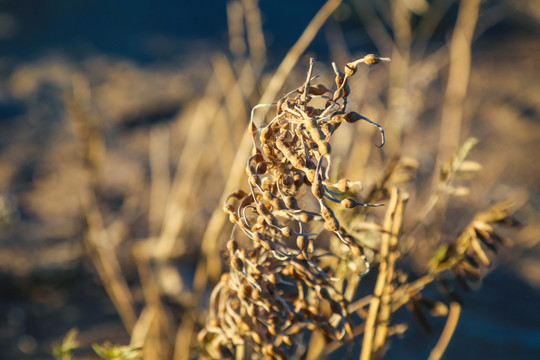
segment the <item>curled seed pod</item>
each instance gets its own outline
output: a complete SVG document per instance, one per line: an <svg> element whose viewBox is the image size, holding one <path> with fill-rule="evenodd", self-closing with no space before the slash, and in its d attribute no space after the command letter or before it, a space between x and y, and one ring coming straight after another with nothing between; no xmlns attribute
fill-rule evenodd
<svg viewBox="0 0 540 360"><path fill-rule="evenodd" d="M275 196L272 192L268 191L264 191L262 194L263 199L268 202L272 201L272 200Z"/></svg>
<svg viewBox="0 0 540 360"><path fill-rule="evenodd" d="M258 164L264 161L264 158L261 152L257 149L255 154L251 156L250 161L250 162L252 161L256 164Z"/></svg>
<svg viewBox="0 0 540 360"><path fill-rule="evenodd" d="M304 161L306 161L306 168L311 170L315 170L316 168L316 164L310 159L308 158Z"/></svg>
<svg viewBox="0 0 540 360"><path fill-rule="evenodd" d="M287 226L283 226L280 230L283 236L288 237L292 236L294 232L291 228Z"/></svg>
<svg viewBox="0 0 540 360"><path fill-rule="evenodd" d="M367 118L363 116L356 112L350 112L346 114L345 114L343 118L342 119L347 122L350 123L354 123L360 120L366 120Z"/></svg>
<svg viewBox="0 0 540 360"><path fill-rule="evenodd" d="M233 206L229 204L225 204L223 207L224 212L229 213L234 213L235 211L235 210Z"/></svg>
<svg viewBox="0 0 540 360"><path fill-rule="evenodd" d="M296 188L300 188L305 181L306 176L303 173L299 172L294 172L293 179L293 183ZM313 174L315 173L313 170Z"/></svg>
<svg viewBox="0 0 540 360"><path fill-rule="evenodd" d="M304 182L308 181L311 183L315 181L316 173L317 172L313 169L308 169L306 170L305 171L306 177L304 178Z"/></svg>
<svg viewBox="0 0 540 360"><path fill-rule="evenodd" d="M345 75L338 69L335 63L333 63L332 66L334 71L336 75L334 79L337 88L339 88L342 86L344 79Z"/></svg>
<svg viewBox="0 0 540 360"><path fill-rule="evenodd" d="M240 272L242 272L244 268L244 263L240 258L236 257L232 257L231 260L231 267L236 270Z"/></svg>
<svg viewBox="0 0 540 360"><path fill-rule="evenodd" d="M245 198L248 195L244 190L240 189L239 189L234 192L230 194L227 198L225 202L228 203L228 200L232 198L236 198L238 200Z"/></svg>
<svg viewBox="0 0 540 360"><path fill-rule="evenodd" d="M259 264L258 264L255 266L256 274L260 275L264 273L265 271L265 270L263 266Z"/></svg>
<svg viewBox="0 0 540 360"><path fill-rule="evenodd" d="M279 224L278 220L271 212L266 206L264 203L260 202L256 204L256 208L258 213L263 216L267 224L273 226L279 226Z"/></svg>
<svg viewBox="0 0 540 360"><path fill-rule="evenodd" d="M329 143L325 141L322 141L317 143L318 148L321 155L326 157L330 155L331 153L331 147Z"/></svg>
<svg viewBox="0 0 540 360"><path fill-rule="evenodd" d="M351 185L351 181L349 179L345 178L338 180L337 184L337 189L342 192L346 192L349 191Z"/></svg>
<svg viewBox="0 0 540 360"><path fill-rule="evenodd" d="M329 139L335 130L336 128L333 124L329 123L323 123L320 128L321 130L324 134L327 140L328 139Z"/></svg>
<svg viewBox="0 0 540 360"><path fill-rule="evenodd" d="M260 300L261 298L261 291L257 288L253 288L252 291L252 299L256 301Z"/></svg>
<svg viewBox="0 0 540 360"><path fill-rule="evenodd" d="M337 314L342 314L342 309L343 309L340 303L332 299L328 299L332 313Z"/></svg>
<svg viewBox="0 0 540 360"><path fill-rule="evenodd" d="M339 231L340 227L339 223L331 209L325 206L322 206L321 211L321 215L325 221L325 226L328 230L336 232Z"/></svg>
<svg viewBox="0 0 540 360"><path fill-rule="evenodd" d="M296 240L296 243L299 249L303 251L306 250L309 244L309 238L305 236L298 236Z"/></svg>
<svg viewBox="0 0 540 360"><path fill-rule="evenodd" d="M330 300L330 295L327 288L325 287L320 287L319 290L319 294L323 299Z"/></svg>
<svg viewBox="0 0 540 360"><path fill-rule="evenodd" d="M359 245L355 243L355 244L350 246L351 253L356 257L364 256L364 252L362 247Z"/></svg>
<svg viewBox="0 0 540 360"><path fill-rule="evenodd" d="M270 275L269 273L268 279L272 284L276 284L281 281L281 279L279 275L275 273L271 273Z"/></svg>
<svg viewBox="0 0 540 360"><path fill-rule="evenodd" d="M259 232L254 232L252 235L255 242L259 244L264 248L269 251L275 250L275 244L267 237Z"/></svg>
<svg viewBox="0 0 540 360"><path fill-rule="evenodd" d="M245 299L250 299L250 297L252 293L253 288L250 285L246 284L242 284L239 291L240 296Z"/></svg>
<svg viewBox="0 0 540 360"><path fill-rule="evenodd" d="M348 198L341 201L341 205L346 208L353 208L358 204L355 202L353 202L351 198Z"/></svg>
<svg viewBox="0 0 540 360"><path fill-rule="evenodd" d="M252 186L261 187L261 180L259 176L253 173L254 174L249 175L249 177L248 179L250 183ZM254 171L256 170L254 169L253 169Z"/></svg>
<svg viewBox="0 0 540 360"><path fill-rule="evenodd" d="M232 239L227 242L227 248L230 254L234 254L235 251L239 249L238 243L236 240Z"/></svg>
<svg viewBox="0 0 540 360"><path fill-rule="evenodd" d="M276 147L278 148L291 164L294 167L301 170L302 169L306 167L305 160L296 153L293 150L290 145L285 142L282 138L278 138L276 141Z"/></svg>
<svg viewBox="0 0 540 360"><path fill-rule="evenodd" d="M323 111L322 109L318 109L313 107L306 107L305 112L310 116L316 117L321 115Z"/></svg>
<svg viewBox="0 0 540 360"><path fill-rule="evenodd" d="M260 142L264 144L265 143L271 139L274 133L274 132L271 126L268 126L261 129L259 138Z"/></svg>
<svg viewBox="0 0 540 360"><path fill-rule="evenodd" d="M282 184L287 188L288 188L293 185L294 181L293 177L289 175L287 175L282 178Z"/></svg>
<svg viewBox="0 0 540 360"><path fill-rule="evenodd" d="M351 76L355 74L357 70L357 66L356 62L349 62L351 63L347 63L345 67L345 73L347 76Z"/></svg>
<svg viewBox="0 0 540 360"><path fill-rule="evenodd" d="M229 221L234 224L236 224L240 219L238 214L236 213L230 213L229 216Z"/></svg>
<svg viewBox="0 0 540 360"><path fill-rule="evenodd" d="M309 87L309 94L316 95L323 95L326 93L331 92L331 90L327 88L322 84L318 83L320 84L315 84Z"/></svg>
<svg viewBox="0 0 540 360"><path fill-rule="evenodd" d="M299 217L300 221L304 222L302 223L307 223L313 219L313 216L311 214L304 212L302 212Z"/></svg>
<svg viewBox="0 0 540 360"><path fill-rule="evenodd" d="M295 210L298 210L299 208L297 200L294 196L287 196L284 198L284 202L287 208Z"/></svg>
<svg viewBox="0 0 540 360"><path fill-rule="evenodd" d="M284 201L280 198L276 197L277 198L272 199L271 204L275 210L283 210L287 208L287 207Z"/></svg>
<svg viewBox="0 0 540 360"><path fill-rule="evenodd" d="M268 168L268 162L261 162L259 163L258 163L256 168L255 170L256 174L262 175L260 174L265 174Z"/></svg>
<svg viewBox="0 0 540 360"><path fill-rule="evenodd" d="M251 337L256 344L261 345L263 344L263 341L261 337L258 332L252 331L251 330L250 335Z"/></svg>
<svg viewBox="0 0 540 360"><path fill-rule="evenodd" d="M324 185L321 183L317 181L315 182L313 182L311 188L312 194L318 199L322 199L324 196L325 192Z"/></svg>
<svg viewBox="0 0 540 360"><path fill-rule="evenodd" d="M286 335L284 335L283 337L282 335L283 342L288 345L291 346L293 345L293 342L290 336Z"/></svg>
<svg viewBox="0 0 540 360"><path fill-rule="evenodd" d="M363 62L368 65L371 65L376 64L382 61L390 61L390 58L382 58L377 56L373 54L368 54L363 58Z"/></svg>

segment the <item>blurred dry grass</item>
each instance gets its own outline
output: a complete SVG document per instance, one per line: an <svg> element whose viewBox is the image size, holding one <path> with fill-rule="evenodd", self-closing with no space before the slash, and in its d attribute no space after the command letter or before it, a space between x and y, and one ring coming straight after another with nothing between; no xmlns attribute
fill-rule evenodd
<svg viewBox="0 0 540 360"><path fill-rule="evenodd" d="M201 63L197 53L190 65L145 67L104 57L91 58L79 64L57 57L19 65L1 87L25 106L25 113L3 122L0 138L0 271L16 279L50 271L69 271L80 264L92 262L134 345L145 343L145 359L184 358L196 339L188 337L201 327L205 289L222 273L221 251L231 230L221 209L222 197L241 185L244 162L247 156L245 130L250 109L259 102L270 102L301 82L307 62L302 55L312 38L340 2L330 0L272 77L267 74L264 38L256 0L229 2L230 56L211 54L210 61ZM513 236L518 246L502 255L502 263L536 288L540 286L538 247L540 195L540 164L533 159L540 145L540 51L536 50L539 38L537 33L516 32L518 37L482 38L482 32L509 12L506 2L485 3L475 27L478 9L470 1L463 1L454 32L449 29L449 41L437 47L428 41L437 24L454 2L397 1L388 3L352 2L340 9L360 18L382 56L392 56L390 69L377 68L352 80L355 95L350 107L382 123L388 134L388 146L379 152L373 146L376 130L361 123L348 133L340 132L333 155L340 172L371 187L381 175L388 159L395 155L418 160L418 175L406 188L410 195L408 212L422 215L434 185L438 167L446 161L462 141L473 135L481 140L470 157L484 166L476 179L467 182L471 192L468 197L446 199L419 219L423 224L409 236L423 241L420 247L411 249L411 267L423 268L437 245L456 236L458 227L466 225L471 215L498 201L511 197L524 204L517 215L528 226ZM331 58L341 64L362 56L350 54L337 22L326 30ZM314 67L324 82L331 82L325 66ZM536 9L533 1L513 4L519 9ZM432 237L442 218L444 238ZM404 229L415 224L414 216Z"/></svg>

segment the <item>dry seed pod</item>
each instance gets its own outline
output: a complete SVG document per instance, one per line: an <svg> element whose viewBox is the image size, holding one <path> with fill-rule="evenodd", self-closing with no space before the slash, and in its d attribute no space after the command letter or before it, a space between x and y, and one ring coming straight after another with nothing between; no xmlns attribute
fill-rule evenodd
<svg viewBox="0 0 540 360"><path fill-rule="evenodd" d="M321 215L325 221L325 227L329 230L335 232L339 231L340 227L339 223L334 214L332 210L326 206L322 206L321 209Z"/></svg>
<svg viewBox="0 0 540 360"><path fill-rule="evenodd" d="M294 232L291 228L287 226L283 226L280 230L283 236L288 237L292 236Z"/></svg>
<svg viewBox="0 0 540 360"><path fill-rule="evenodd" d="M259 175L265 174L268 168L269 163L267 162L261 162L256 166L255 171L255 173Z"/></svg>
<svg viewBox="0 0 540 360"><path fill-rule="evenodd" d="M294 181L293 177L289 175L287 175L282 178L282 184L287 188L288 188L293 185Z"/></svg>
<svg viewBox="0 0 540 360"><path fill-rule="evenodd" d="M324 197L325 191L324 186L322 183L318 182L313 182L311 187L311 191L314 196L318 199L322 199Z"/></svg>
<svg viewBox="0 0 540 360"><path fill-rule="evenodd" d="M232 257L231 260L231 267L236 270L240 272L242 272L244 268L244 263L240 258L236 257Z"/></svg>
<svg viewBox="0 0 540 360"><path fill-rule="evenodd" d="M238 222L240 219L239 215L236 213L230 213L229 216L229 221L234 224L238 223Z"/></svg>
<svg viewBox="0 0 540 360"><path fill-rule="evenodd" d="M350 190L351 182L349 179L345 178L341 179L340 179L336 185L338 190L344 193Z"/></svg>
<svg viewBox="0 0 540 360"><path fill-rule="evenodd" d="M229 213L234 213L235 210L233 206L229 204L225 204L223 207L224 212Z"/></svg>
<svg viewBox="0 0 540 360"><path fill-rule="evenodd" d="M284 198L284 202L287 208L294 210L298 210L300 209L296 198L292 196L287 196Z"/></svg>
<svg viewBox="0 0 540 360"><path fill-rule="evenodd" d="M238 251L238 242L236 240L232 239L227 242L227 248L230 254L234 254L237 249Z"/></svg>
<svg viewBox="0 0 540 360"><path fill-rule="evenodd" d="M327 288L325 287L320 287L319 290L319 295L324 299L328 300L330 299L330 295Z"/></svg>
<svg viewBox="0 0 540 360"><path fill-rule="evenodd" d="M309 239L305 236L297 236L297 238L296 243L299 249L303 251L306 250L309 244Z"/></svg>

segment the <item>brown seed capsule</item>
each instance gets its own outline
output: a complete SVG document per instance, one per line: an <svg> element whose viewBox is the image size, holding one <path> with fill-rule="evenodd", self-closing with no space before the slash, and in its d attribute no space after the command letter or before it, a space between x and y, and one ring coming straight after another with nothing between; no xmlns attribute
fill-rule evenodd
<svg viewBox="0 0 540 360"><path fill-rule="evenodd" d="M261 293L259 289L257 288L253 288L252 291L252 296L253 300L257 301L260 300L261 296Z"/></svg>
<svg viewBox="0 0 540 360"><path fill-rule="evenodd" d="M355 74L357 70L357 66L355 62L350 62L352 63L347 63L345 67L345 74L349 76L351 76Z"/></svg>
<svg viewBox="0 0 540 360"><path fill-rule="evenodd" d="M283 177L282 182L283 185L288 188L289 187L293 185L294 181L293 177L289 175L287 175Z"/></svg>
<svg viewBox="0 0 540 360"><path fill-rule="evenodd" d="M377 63L381 61L382 60L373 54L368 54L362 59L364 59L364 63L368 65L372 65Z"/></svg>
<svg viewBox="0 0 540 360"><path fill-rule="evenodd" d="M320 128L321 128L321 130L324 134L327 140L332 135L335 130L335 126L333 124L329 123L323 123Z"/></svg>
<svg viewBox="0 0 540 360"><path fill-rule="evenodd" d="M334 217L329 217L325 219L324 227L328 230L331 231L336 232L339 230L340 226L339 221Z"/></svg>
<svg viewBox="0 0 540 360"><path fill-rule="evenodd" d="M277 198L272 199L271 204L275 210L283 210L287 208L287 207L284 201L280 198L276 197Z"/></svg>
<svg viewBox="0 0 540 360"><path fill-rule="evenodd" d="M308 223L312 218L313 217L309 214L305 212L302 212L299 217L300 221L302 221L304 223Z"/></svg>
<svg viewBox="0 0 540 360"><path fill-rule="evenodd" d="M341 314L342 312L342 308L339 302L336 301L332 299L329 300L330 306L332 313L337 314Z"/></svg>
<svg viewBox="0 0 540 360"><path fill-rule="evenodd" d="M349 198L348 198L341 201L341 205L346 208L354 208L356 206L355 202L354 202Z"/></svg>
<svg viewBox="0 0 540 360"><path fill-rule="evenodd" d="M303 251L307 248L309 243L309 239L307 237L303 236L298 236L296 242L297 245L299 249Z"/></svg>
<svg viewBox="0 0 540 360"><path fill-rule="evenodd" d="M271 273L268 277L268 279L271 283L276 284L281 281L281 279L279 275L274 273Z"/></svg>
<svg viewBox="0 0 540 360"><path fill-rule="evenodd" d="M234 213L230 213L229 216L229 221L234 224L235 224L239 221L239 217L238 214Z"/></svg>
<svg viewBox="0 0 540 360"><path fill-rule="evenodd" d="M239 294L242 298L247 299L249 299L251 295L252 291L253 288L249 285L247 284L243 284L240 288Z"/></svg>
<svg viewBox="0 0 540 360"><path fill-rule="evenodd" d="M331 91L322 84L318 83L320 84L317 84L310 86L309 90L309 94L316 95L322 95L326 93Z"/></svg>
<svg viewBox="0 0 540 360"><path fill-rule="evenodd" d="M317 143L318 148L321 155L326 157L330 155L331 153L331 147L329 143L325 141L321 141Z"/></svg>
<svg viewBox="0 0 540 360"><path fill-rule="evenodd" d="M343 192L347 192L350 188L350 180L346 178L342 178L344 179L340 179L337 183L337 187L339 191Z"/></svg>
<svg viewBox="0 0 540 360"><path fill-rule="evenodd" d="M321 199L324 197L325 191L324 185L322 183L315 181L317 182L313 182L311 188L312 193L316 198Z"/></svg>
<svg viewBox="0 0 540 360"><path fill-rule="evenodd" d="M234 213L235 211L234 207L232 205L228 204L224 205L223 208L224 212L229 213Z"/></svg>
<svg viewBox="0 0 540 360"><path fill-rule="evenodd" d="M284 200L285 204L287 208L295 210L299 209L298 203L296 198L292 196L286 196Z"/></svg>
<svg viewBox="0 0 540 360"><path fill-rule="evenodd" d="M228 251L232 254L238 249L238 242L235 240L232 239L227 242L227 247Z"/></svg>
<svg viewBox="0 0 540 360"><path fill-rule="evenodd" d="M265 174L268 168L268 162L262 162L258 164L255 170L257 174L262 175L260 174Z"/></svg>
<svg viewBox="0 0 540 360"><path fill-rule="evenodd" d="M364 255L363 249L358 245L353 245L355 246L350 246L351 253L356 257L359 257Z"/></svg>
<svg viewBox="0 0 540 360"><path fill-rule="evenodd" d="M284 343L290 346L294 345L293 344L292 340L291 340L290 336L285 335L285 336L282 337Z"/></svg>
<svg viewBox="0 0 540 360"><path fill-rule="evenodd" d="M283 236L288 237L289 237L293 235L293 231L290 227L286 226L285 226L280 229L280 230Z"/></svg>
<svg viewBox="0 0 540 360"><path fill-rule="evenodd" d="M319 295L324 299L328 300L330 299L330 295L326 287L320 287L319 290Z"/></svg>
<svg viewBox="0 0 540 360"><path fill-rule="evenodd" d="M242 272L244 267L244 264L242 260L237 257L232 257L231 260L231 267L236 270Z"/></svg>
<svg viewBox="0 0 540 360"><path fill-rule="evenodd" d="M262 345L263 342L260 335L256 332L255 331L251 331L250 334L253 340L256 344Z"/></svg>

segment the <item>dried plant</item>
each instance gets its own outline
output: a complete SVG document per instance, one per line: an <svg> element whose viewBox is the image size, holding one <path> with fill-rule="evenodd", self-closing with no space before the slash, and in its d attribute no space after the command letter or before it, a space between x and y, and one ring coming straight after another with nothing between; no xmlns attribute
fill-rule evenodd
<svg viewBox="0 0 540 360"><path fill-rule="evenodd" d="M336 89L332 91L322 84L312 84L313 58L304 85L286 95L277 102L277 114L267 124L255 125L254 112L260 106L253 108L250 126L253 143L252 153L247 162L246 171L249 182L249 191L238 190L227 197L224 207L236 231L240 230L251 239L253 247L242 249L234 236L227 244L230 272L224 275L212 294L209 324L200 336L201 341L210 343L206 348L211 357L219 358L227 353L232 354L239 350L260 353L277 358L286 358L285 348L294 348L301 344L304 330L321 328L329 338L342 339L346 333L352 336L352 329L348 319L347 302L341 292L332 284L332 275L321 268L321 258L337 255L317 249L319 223L323 223L326 230L334 234L361 263L356 266L359 277L369 272L369 263L365 257L362 245L341 225L330 205L334 203L346 208L380 206L348 197L351 187L358 185L347 179L331 182L329 176L331 161L330 138L341 124L364 120L376 125L381 131L382 142L380 146L384 145L384 132L381 126L355 112L346 112L347 98L350 93L348 80L356 71L359 63L370 65L390 59L367 55L362 59L349 63L342 73L333 63ZM309 104L319 98L325 105L320 108ZM315 208L308 211L308 200L316 200ZM305 185L310 187L310 192L303 191Z"/></svg>
<svg viewBox="0 0 540 360"><path fill-rule="evenodd" d="M370 55L346 65L342 73L333 62L335 89L314 82L312 58L304 85L286 94L274 105L259 105L253 108L249 126L253 147L245 168L249 186L248 191L238 190L227 196L223 208L235 226L226 251L229 268L212 291L206 327L199 333L198 339L203 355L212 358L257 358L262 356L275 359L306 356L313 358L329 353L342 343L363 333L362 359L379 358L385 353L388 336L405 331L404 325L392 323L392 314L406 304L423 327L430 328L423 312L426 308L434 315L448 315L448 306L441 302L427 299L420 293L427 284L437 281L452 301L458 296L450 287L446 274L450 271L465 287L468 280L479 280L482 268L491 265L484 247L494 250L509 242L493 230L493 223L516 225L509 215L509 203L499 204L487 212L477 215L455 242L444 246L437 252L427 273L414 281L409 281L406 272L398 267L398 261L406 254L400 244L407 194L392 184L409 167L405 161L394 161L363 201L354 196L362 184L344 178L333 182L331 175L331 139L340 125L364 120L378 127L381 137L380 148L385 144L384 130L380 125L353 111L346 110L350 89L348 81L361 63L369 65L391 60ZM380 201L389 198L383 225L367 221L362 223L363 228L374 230L375 242L369 240L370 235L352 235L348 225L362 222L358 220L341 223L337 215L356 207L366 208L383 206ZM445 194L457 195L466 192L449 184L458 171L478 170L476 163L464 160L476 140L469 140L441 172L439 191ZM370 272L370 260L378 265L376 283L371 295L350 304L361 278ZM275 105L277 109L274 117L259 124L255 121L256 109ZM323 346L309 345L310 335L314 340L321 333ZM429 210L438 200L439 190L428 203ZM373 255L369 261L364 250L367 246ZM357 312L362 322L353 320L352 312ZM248 237L249 241L241 241L240 236ZM321 231L334 235L325 237ZM355 217L362 218L362 213L358 212Z"/></svg>

